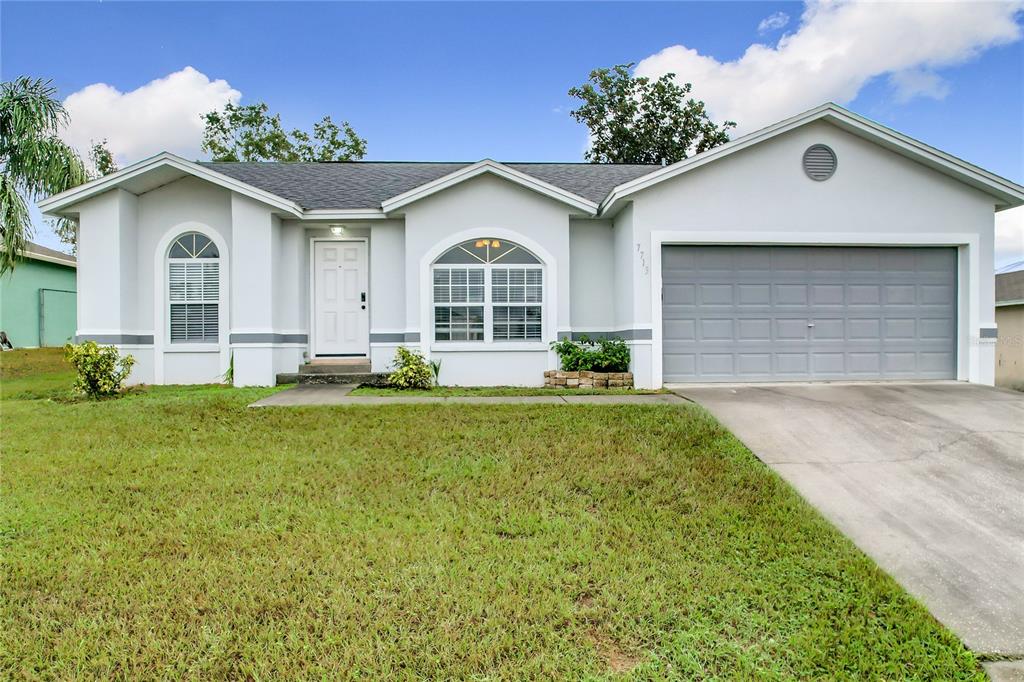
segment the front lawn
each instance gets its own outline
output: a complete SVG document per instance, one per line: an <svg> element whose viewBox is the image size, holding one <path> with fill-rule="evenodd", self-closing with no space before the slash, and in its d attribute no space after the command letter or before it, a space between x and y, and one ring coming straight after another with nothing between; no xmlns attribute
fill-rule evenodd
<svg viewBox="0 0 1024 682"><path fill-rule="evenodd" d="M693 406L430 405L254 410L245 406L268 390L164 387L98 403L6 398L2 404L2 494L0 498L0 678L495 679L599 679L623 674L636 679L984 679L972 654L702 410Z"/></svg>

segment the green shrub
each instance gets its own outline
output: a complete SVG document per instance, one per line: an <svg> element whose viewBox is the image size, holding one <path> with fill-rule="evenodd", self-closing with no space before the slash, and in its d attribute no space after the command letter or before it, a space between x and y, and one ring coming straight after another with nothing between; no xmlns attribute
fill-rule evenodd
<svg viewBox="0 0 1024 682"><path fill-rule="evenodd" d="M393 387L401 389L431 389L433 382L433 373L431 368L423 357L418 352L399 346L397 349L393 372L388 376L388 384Z"/></svg>
<svg viewBox="0 0 1024 682"><path fill-rule="evenodd" d="M567 338L550 345L558 356L563 371L626 372L629 370L630 356L629 348L621 338L605 338L592 340L583 335L577 343Z"/></svg>
<svg viewBox="0 0 1024 682"><path fill-rule="evenodd" d="M115 346L100 346L91 340L77 345L68 343L64 348L66 360L75 368L77 375L73 386L76 391L92 398L97 398L115 395L122 390L124 382L136 360L130 355L121 356Z"/></svg>

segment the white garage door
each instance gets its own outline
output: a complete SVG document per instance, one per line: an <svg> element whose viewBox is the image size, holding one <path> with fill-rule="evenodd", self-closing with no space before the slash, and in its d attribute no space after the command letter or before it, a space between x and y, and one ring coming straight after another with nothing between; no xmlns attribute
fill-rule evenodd
<svg viewBox="0 0 1024 682"><path fill-rule="evenodd" d="M700 382L868 379L953 379L956 373L956 248L782 247L734 246L665 246L662 255L663 382Z"/></svg>

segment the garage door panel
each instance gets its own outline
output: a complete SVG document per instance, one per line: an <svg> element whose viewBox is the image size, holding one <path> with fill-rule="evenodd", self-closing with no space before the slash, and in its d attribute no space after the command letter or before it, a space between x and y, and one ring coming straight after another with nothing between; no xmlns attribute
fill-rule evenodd
<svg viewBox="0 0 1024 682"><path fill-rule="evenodd" d="M845 323L844 319L834 319L815 317L814 320L815 325L812 329L812 335L814 340L819 341L826 341L843 340L845 336Z"/></svg>
<svg viewBox="0 0 1024 682"><path fill-rule="evenodd" d="M919 292L919 301L921 305L937 305L948 306L954 295L953 286L934 284L921 285Z"/></svg>
<svg viewBox="0 0 1024 682"><path fill-rule="evenodd" d="M735 381L906 378L954 378L956 357L956 249L947 248L772 247L677 247L663 248L663 375L665 381Z"/></svg>
<svg viewBox="0 0 1024 682"><path fill-rule="evenodd" d="M886 318L884 322L884 334L886 339L899 340L912 340L916 338L917 334L917 328L916 319L912 318Z"/></svg>
<svg viewBox="0 0 1024 682"><path fill-rule="evenodd" d="M763 306L771 304L771 289L770 285L764 284L751 284L747 285L741 284L737 286L738 300L738 304L742 306Z"/></svg>
<svg viewBox="0 0 1024 682"><path fill-rule="evenodd" d="M767 318L759 319L737 319L737 341L771 341L771 319Z"/></svg>
<svg viewBox="0 0 1024 682"><path fill-rule="evenodd" d="M666 340L666 345L678 341L691 341L696 339L696 319L688 319L684 320L665 320L663 324L663 333Z"/></svg>
<svg viewBox="0 0 1024 682"><path fill-rule="evenodd" d="M732 305L733 301L733 284L702 284L699 288L699 303L702 305Z"/></svg>
<svg viewBox="0 0 1024 682"><path fill-rule="evenodd" d="M924 318L920 320L920 338L924 340L940 340L948 338L951 334L955 333L955 321L947 317L941 318Z"/></svg>
<svg viewBox="0 0 1024 682"><path fill-rule="evenodd" d="M728 353L702 353L698 357L700 373L704 376L711 377L730 377L735 375L734 364L735 359L734 354Z"/></svg>
<svg viewBox="0 0 1024 682"><path fill-rule="evenodd" d="M697 376L696 367L696 353L675 352L677 353L667 353L663 365L663 374L680 377L679 381L684 378L694 378Z"/></svg>
<svg viewBox="0 0 1024 682"><path fill-rule="evenodd" d="M808 319L784 319L776 319L776 331L775 338L781 341L790 340L806 340L809 336Z"/></svg>
<svg viewBox="0 0 1024 682"><path fill-rule="evenodd" d="M936 378L947 378L948 367L955 363L955 357L953 353L940 351L938 352L922 352L918 354L919 369L923 372L936 375Z"/></svg>
<svg viewBox="0 0 1024 682"><path fill-rule="evenodd" d="M696 286L692 284L679 284L673 285L669 284L665 290L664 304L669 305L681 304L686 305L692 305L696 303Z"/></svg>
<svg viewBox="0 0 1024 682"><path fill-rule="evenodd" d="M811 294L811 304L818 306L836 305L840 306L845 303L845 295L844 286L840 284L814 284L810 286Z"/></svg>
<svg viewBox="0 0 1024 682"><path fill-rule="evenodd" d="M888 306L905 305L914 306L916 302L916 288L914 284L889 284L884 287L883 303Z"/></svg>
<svg viewBox="0 0 1024 682"><path fill-rule="evenodd" d="M815 376L828 375L830 374L840 376L845 375L845 354L840 352L834 353L820 352L812 353L812 372Z"/></svg>

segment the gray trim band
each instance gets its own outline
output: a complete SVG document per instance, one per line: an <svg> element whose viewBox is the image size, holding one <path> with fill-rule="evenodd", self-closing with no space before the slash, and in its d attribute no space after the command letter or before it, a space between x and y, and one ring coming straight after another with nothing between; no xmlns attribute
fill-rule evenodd
<svg viewBox="0 0 1024 682"><path fill-rule="evenodd" d="M229 342L233 344L256 343L308 343L308 334L255 333L232 333L229 337Z"/></svg>
<svg viewBox="0 0 1024 682"><path fill-rule="evenodd" d="M154 341L153 335L108 334L88 334L84 335L76 335L75 342L80 343L86 341L92 341L98 344L111 345L153 345Z"/></svg>
<svg viewBox="0 0 1024 682"><path fill-rule="evenodd" d="M369 338L371 343L396 343L419 342L421 335L417 332L410 332L406 333L398 332L393 333L370 333Z"/></svg>
<svg viewBox="0 0 1024 682"><path fill-rule="evenodd" d="M984 339L993 339L998 338L998 328L994 327L982 327L979 331L979 338Z"/></svg>
<svg viewBox="0 0 1024 682"><path fill-rule="evenodd" d="M574 341L580 341L585 336L592 340L612 338L618 338L624 340L652 340L652 329L626 329L614 331L576 331L568 332L564 331L558 332L558 340L570 338Z"/></svg>

